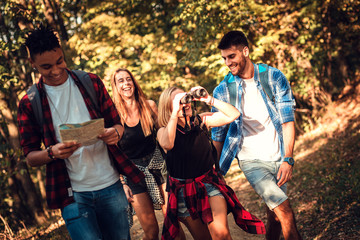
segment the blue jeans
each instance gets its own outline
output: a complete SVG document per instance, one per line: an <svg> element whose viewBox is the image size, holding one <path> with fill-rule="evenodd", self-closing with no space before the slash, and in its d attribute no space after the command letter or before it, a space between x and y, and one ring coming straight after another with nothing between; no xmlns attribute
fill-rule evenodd
<svg viewBox="0 0 360 240"><path fill-rule="evenodd" d="M116 239L130 239L129 227L127 215L127 211L128 203L121 183L119 181L114 184L101 190L84 192L74 192L74 196L75 202L62 209L62 216L65 221L68 230L73 240L90 240L107 239L111 240Z"/></svg>
<svg viewBox="0 0 360 240"><path fill-rule="evenodd" d="M272 161L250 160L239 160L239 165L245 176L256 192L260 195L263 200L271 210L278 206L282 203L288 198L286 194L287 188L286 183L280 187L277 184L278 180L276 178L282 161Z"/></svg>

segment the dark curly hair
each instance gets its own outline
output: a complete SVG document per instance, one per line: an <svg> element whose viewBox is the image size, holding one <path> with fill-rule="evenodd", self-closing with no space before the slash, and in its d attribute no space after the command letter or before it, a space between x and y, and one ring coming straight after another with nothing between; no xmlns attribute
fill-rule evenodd
<svg viewBox="0 0 360 240"><path fill-rule="evenodd" d="M237 46L242 45L248 47L248 43L247 39L245 35L242 31L230 31L223 36L219 44L218 45L218 49L222 50L230 48L233 46Z"/></svg>
<svg viewBox="0 0 360 240"><path fill-rule="evenodd" d="M25 44L27 47L29 51L31 59L34 60L35 55L44 53L44 52L53 50L56 48L60 48L60 42L53 29L47 26L41 25L40 26L29 33L26 39Z"/></svg>

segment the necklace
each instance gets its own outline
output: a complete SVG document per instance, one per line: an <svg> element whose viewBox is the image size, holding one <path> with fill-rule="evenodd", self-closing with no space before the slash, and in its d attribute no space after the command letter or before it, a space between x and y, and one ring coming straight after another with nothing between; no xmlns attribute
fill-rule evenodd
<svg viewBox="0 0 360 240"><path fill-rule="evenodd" d="M66 112L67 113L66 116L65 120L62 119L60 114L55 105L52 101L51 97L47 94L47 96L50 101L50 103L55 111L61 123L62 124L67 123L67 122L69 118L70 113L70 109L71 95L72 83L69 78L69 95L67 107Z"/></svg>

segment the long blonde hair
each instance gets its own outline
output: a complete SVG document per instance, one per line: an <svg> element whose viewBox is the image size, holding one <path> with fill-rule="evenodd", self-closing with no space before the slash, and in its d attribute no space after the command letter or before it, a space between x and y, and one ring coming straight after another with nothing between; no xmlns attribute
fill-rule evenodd
<svg viewBox="0 0 360 240"><path fill-rule="evenodd" d="M159 106L158 123L160 128L163 127L165 127L168 123L171 116L172 110L172 102L171 95L174 91L182 89L175 87L169 87L162 92L159 99Z"/></svg>
<svg viewBox="0 0 360 240"><path fill-rule="evenodd" d="M125 101L124 100L118 91L115 78L116 74L122 71L127 72L130 76L133 82L135 87L135 91L134 91L136 103L139 110L140 117L140 121L144 135L149 136L152 132L152 130L156 122L156 114L152 110L150 106L147 101L147 99L140 86L135 79L133 75L128 69L124 68L118 68L113 74L111 78L111 84L113 92L113 96L114 102L118 112L120 113L121 123L124 125L126 119L129 115L128 111L125 105Z"/></svg>

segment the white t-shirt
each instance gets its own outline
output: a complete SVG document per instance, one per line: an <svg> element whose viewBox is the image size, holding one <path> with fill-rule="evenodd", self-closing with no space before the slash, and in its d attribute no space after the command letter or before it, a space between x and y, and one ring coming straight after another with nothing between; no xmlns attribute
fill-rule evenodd
<svg viewBox="0 0 360 240"><path fill-rule="evenodd" d="M238 160L245 160L256 159L266 161L278 161L281 157L281 151L277 132L272 122L261 94L256 85L254 78L250 79L244 79L243 84L243 92L241 105L243 116L243 141L242 148L238 155Z"/></svg>
<svg viewBox="0 0 360 240"><path fill-rule="evenodd" d="M65 162L73 190L78 192L87 191L96 191L107 187L119 180L119 174L112 164L106 144L102 140L98 140L95 144L78 148ZM51 86L44 84L51 112L52 118L57 140L61 142L59 131L59 125L66 123L80 123L91 120L90 114L87 109L85 102L79 90L71 76L69 75L68 79L62 85L56 86Z"/></svg>

